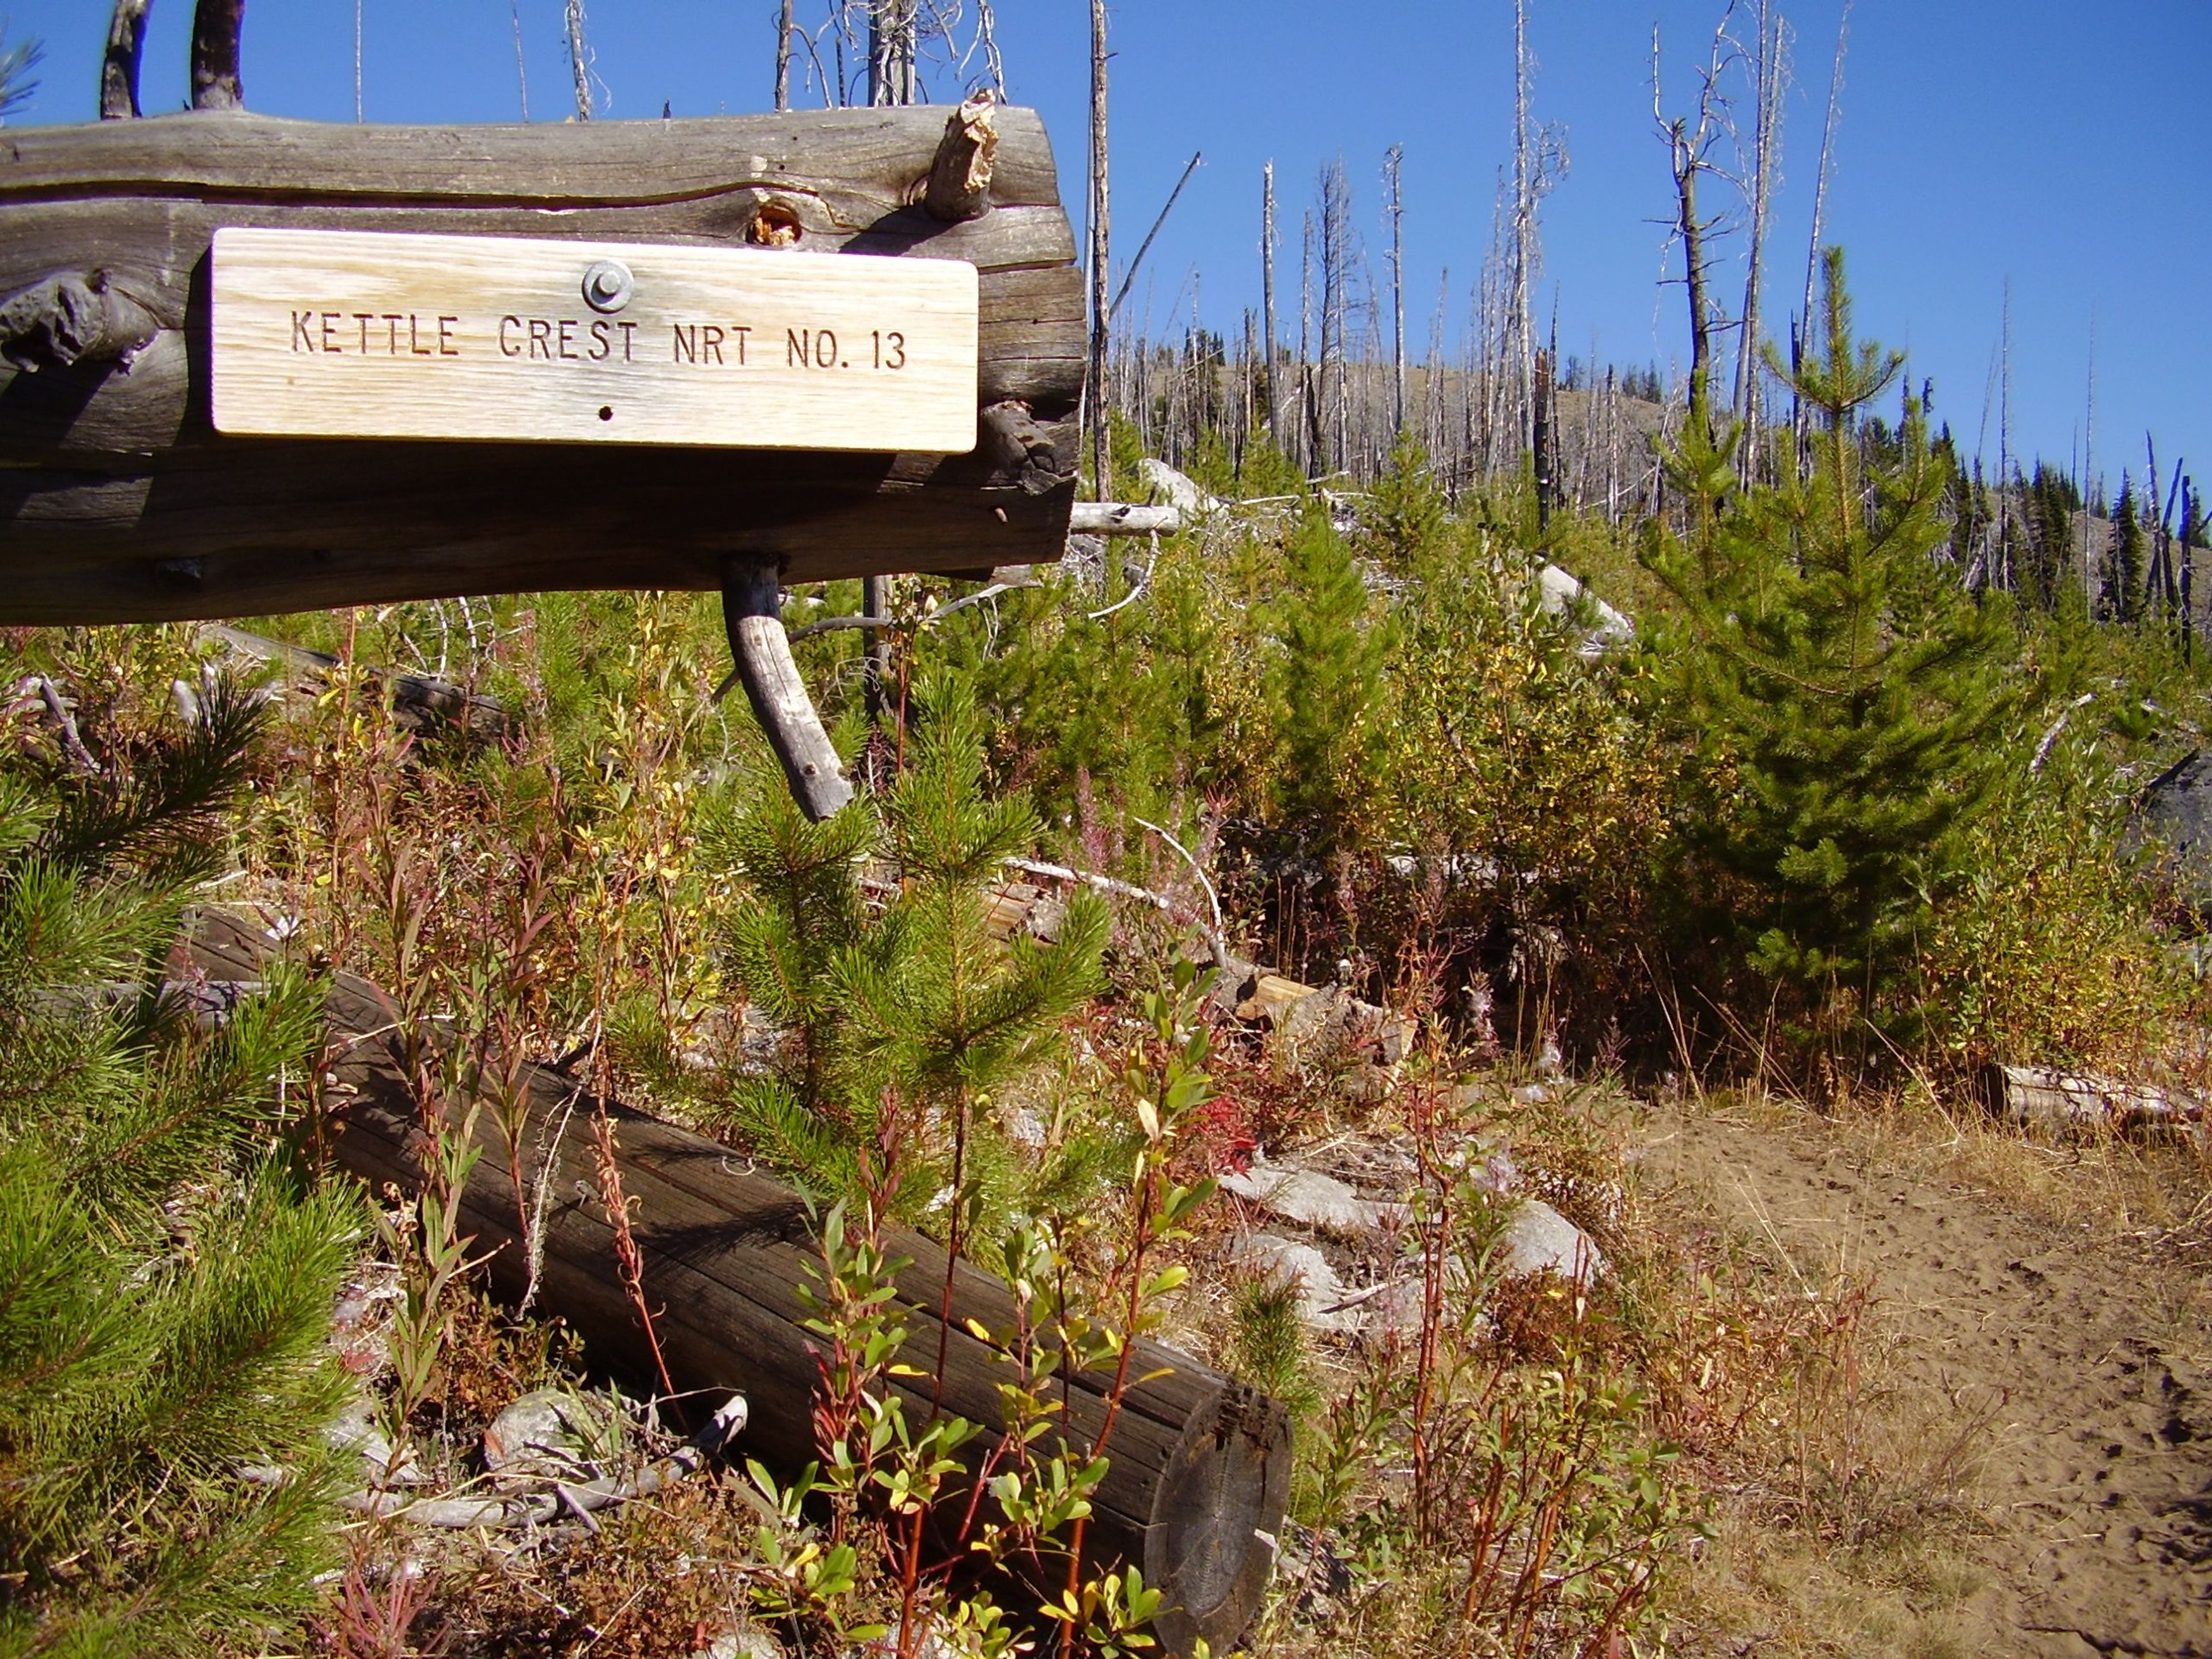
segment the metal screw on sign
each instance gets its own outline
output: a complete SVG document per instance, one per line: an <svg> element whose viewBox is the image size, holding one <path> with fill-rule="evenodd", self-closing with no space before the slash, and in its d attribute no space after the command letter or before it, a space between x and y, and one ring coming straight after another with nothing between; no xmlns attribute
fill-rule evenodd
<svg viewBox="0 0 2212 1659"><path fill-rule="evenodd" d="M582 283L582 295L589 307L601 313L616 313L627 305L635 292L635 280L630 270L617 260L599 260L586 270Z"/></svg>

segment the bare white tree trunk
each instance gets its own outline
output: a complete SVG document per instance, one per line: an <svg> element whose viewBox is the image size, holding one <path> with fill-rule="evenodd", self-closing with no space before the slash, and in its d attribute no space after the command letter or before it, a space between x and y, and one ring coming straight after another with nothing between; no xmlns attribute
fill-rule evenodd
<svg viewBox="0 0 2212 1659"><path fill-rule="evenodd" d="M1103 500L1110 489L1107 385L1110 255L1108 126L1108 79L1106 0L1091 0L1091 145L1088 209L1091 300L1089 388L1094 481L1097 497Z"/></svg>
<svg viewBox="0 0 2212 1659"><path fill-rule="evenodd" d="M872 0L869 11L868 101L871 106L906 106L916 100L918 45L916 7L919 0Z"/></svg>
<svg viewBox="0 0 2212 1659"><path fill-rule="evenodd" d="M793 21L793 0L781 0L778 27L774 108L780 112L790 109L789 87Z"/></svg>
<svg viewBox="0 0 2212 1659"><path fill-rule="evenodd" d="M1325 410L1326 449L1323 464L1334 471L1347 465L1349 414L1346 339L1352 251L1351 188L1340 156L1323 166L1319 210L1319 254L1321 270L1320 360Z"/></svg>
<svg viewBox="0 0 2212 1659"><path fill-rule="evenodd" d="M520 17L520 0L510 0L511 20L517 65L520 118L526 125L530 119L527 95L526 65L523 34Z"/></svg>
<svg viewBox="0 0 2212 1659"><path fill-rule="evenodd" d="M1810 347L1816 276L1820 261L1826 191L1831 177L1852 0L1844 0L1839 20L1815 186L1808 249L1796 356ZM1807 415L1799 395L1792 389L1792 436L1802 450L1807 436Z"/></svg>
<svg viewBox="0 0 2212 1659"><path fill-rule="evenodd" d="M2082 530L2081 552L2084 597L2091 613L2094 614L2096 600L2094 559L2090 551L2093 520L2105 512L2103 492L2097 481L2094 468L2096 390L2096 320L2093 312L2090 328L2086 410L2086 433L2083 476L2079 488L2088 509L2079 514Z"/></svg>
<svg viewBox="0 0 2212 1659"><path fill-rule="evenodd" d="M585 17L583 0L567 0L565 29L574 80L576 118L580 121L590 121L593 113L587 52L585 38Z"/></svg>
<svg viewBox="0 0 2212 1659"><path fill-rule="evenodd" d="M1784 23L1772 0L1754 0L1754 19L1759 40L1752 66L1755 106L1749 189L1746 290L1738 339L1735 405L1743 432L1743 465L1747 477L1756 468L1760 409L1761 305L1764 259L1772 192L1778 176L1787 68Z"/></svg>
<svg viewBox="0 0 2212 1659"><path fill-rule="evenodd" d="M1263 168L1262 283L1262 343L1264 350L1265 405L1271 441L1279 445L1279 399L1277 394L1276 323L1274 265L1277 239L1275 216L1274 165L1271 159Z"/></svg>
<svg viewBox="0 0 2212 1659"><path fill-rule="evenodd" d="M1406 429L1407 368L1403 294L1401 164L1403 146L1393 145L1385 156L1386 210L1391 234L1389 257L1392 312L1393 434L1401 434Z"/></svg>
<svg viewBox="0 0 2212 1659"><path fill-rule="evenodd" d="M1522 445L1530 442L1533 412L1533 325L1531 296L1536 161L1529 115L1531 67L1527 43L1527 0L1515 0L1515 130L1513 195L1510 260L1510 358L1507 372L1512 376L1514 422Z"/></svg>

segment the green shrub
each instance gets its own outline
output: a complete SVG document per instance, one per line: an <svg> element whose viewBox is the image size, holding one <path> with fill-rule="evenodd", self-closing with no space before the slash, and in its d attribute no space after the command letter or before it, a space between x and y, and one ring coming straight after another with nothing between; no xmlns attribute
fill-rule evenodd
<svg viewBox="0 0 2212 1659"><path fill-rule="evenodd" d="M1813 1036L1834 1044L1863 1018L1906 1031L1916 1024L1908 972L1935 898L1963 876L1968 838L1996 798L2014 690L2006 676L2014 636L2004 608L1972 596L1932 556L1948 538L1939 514L1950 479L1909 398L1893 463L1870 464L1858 441L1862 416L1897 376L1902 360L1854 341L1839 251L1827 261L1823 349L1792 380L1819 420L1809 477L1737 489L1727 459L1732 438L1713 439L1692 418L1672 468L1692 507L1687 540L1653 526L1646 556L1686 613L1674 649L1681 714L1703 763L1680 822L1685 845L1721 872L1742 960L1765 981L1789 992Z"/></svg>
<svg viewBox="0 0 2212 1659"><path fill-rule="evenodd" d="M308 1194L280 1156L287 1103L319 1035L319 997L297 978L277 977L209 1035L161 993L161 969L189 882L210 871L258 716L242 692L220 685L205 694L202 718L181 739L109 747L98 772L0 772L0 1654L191 1654L280 1626L312 1601L315 1573L331 1559L331 1468L319 1435L348 1388L327 1342L335 1287L361 1233L358 1207L336 1194Z"/></svg>

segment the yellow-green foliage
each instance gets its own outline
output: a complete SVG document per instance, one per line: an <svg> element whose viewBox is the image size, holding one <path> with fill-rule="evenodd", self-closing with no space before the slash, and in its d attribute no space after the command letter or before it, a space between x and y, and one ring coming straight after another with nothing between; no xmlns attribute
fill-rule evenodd
<svg viewBox="0 0 2212 1659"><path fill-rule="evenodd" d="M1387 765L1395 839L1418 850L1458 854L1498 903L1510 897L1526 913L1567 894L1631 890L1640 884L1665 826L1663 806L1671 761L1640 702L1641 659L1586 661L1577 652L1582 629L1541 609L1537 580L1542 560L1477 531L1462 545L1425 560L1405 605L1391 667Z"/></svg>
<svg viewBox="0 0 2212 1659"><path fill-rule="evenodd" d="M1942 1057L1966 1066L1997 1060L2131 1069L2155 1059L2192 988L2172 942L2159 937L2138 881L2116 860L2109 827L2032 796L1973 831L1964 858L1971 872L1962 890L1936 909L1918 963L1918 991Z"/></svg>

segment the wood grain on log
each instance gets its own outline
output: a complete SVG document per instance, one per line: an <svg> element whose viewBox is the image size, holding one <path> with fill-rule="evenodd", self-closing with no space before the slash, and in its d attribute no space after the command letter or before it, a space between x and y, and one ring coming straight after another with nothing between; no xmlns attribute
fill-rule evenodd
<svg viewBox="0 0 2212 1659"><path fill-rule="evenodd" d="M944 130L945 112L916 106L690 120L442 128L320 125L229 112L9 131L0 148L0 294L34 288L59 271L99 270L159 325L132 359L0 372L0 623L170 620L540 588L719 586L722 560L734 554L776 559L793 582L891 571L964 570L1058 557L1073 495L1073 430L1084 369L1083 292L1044 129L1032 111L1000 107L988 215L947 225L920 204ZM791 246L817 252L970 261L979 269L978 410L1019 403L1041 436L960 457L656 449L588 453L566 446L220 437L208 418L206 263L214 230L225 226L339 228L739 245L769 210L798 227Z"/></svg>
<svg viewBox="0 0 2212 1659"><path fill-rule="evenodd" d="M661 1350L678 1388L744 1394L751 1406L746 1452L782 1474L816 1458L810 1415L816 1371L799 1290L817 1255L805 1203L797 1193L740 1169L728 1149L608 1101ZM1287 1495L1290 1455L1288 1421L1279 1404L1175 1351L1143 1340L1133 1358L1131 1387L1108 1447L1110 1468L1097 1496L1090 1539L1103 1559L1132 1561L1178 1606L1155 1627L1177 1651L1200 1637L1224 1651L1248 1624L1268 1577ZM532 1072L527 1167L545 1170L541 1264L536 1273L538 1305L562 1315L584 1337L595 1364L635 1370L641 1346L630 1303L614 1265L611 1232L599 1202L588 1121L597 1103L558 1073ZM900 1358L925 1374L896 1382L913 1421L932 1408L939 1342L945 1344L941 1406L986 1427L969 1449L978 1459L995 1443L1009 1359L969 1326L1011 1330L1017 1310L1005 1285L963 1264L953 1267L953 1321L938 1316L948 1260L929 1239L896 1229L884 1240L892 1255L910 1258L896 1278L901 1314L910 1334ZM334 1152L344 1167L373 1183L416 1188L421 1177L410 1090L389 1034L389 1005L371 985L343 974L334 979L326 1008L333 1036L352 1039L336 1072L355 1094ZM501 1134L485 1112L477 1132L485 1150L462 1201L463 1222L499 1296L518 1301L532 1279ZM191 952L202 971L227 980L254 978L269 946L250 926L213 914L202 919ZM1079 1448L1103 1425L1109 1377L1089 1373L1070 1380L1064 1422Z"/></svg>
<svg viewBox="0 0 2212 1659"><path fill-rule="evenodd" d="M2055 1127L2118 1128L2152 1124L2176 1125L2205 1121L2209 1103L2186 1091L2086 1073L2071 1073L2047 1067L1992 1064L1983 1070L1978 1084L1988 1109L2018 1122Z"/></svg>

